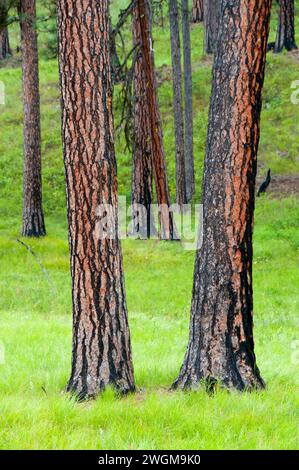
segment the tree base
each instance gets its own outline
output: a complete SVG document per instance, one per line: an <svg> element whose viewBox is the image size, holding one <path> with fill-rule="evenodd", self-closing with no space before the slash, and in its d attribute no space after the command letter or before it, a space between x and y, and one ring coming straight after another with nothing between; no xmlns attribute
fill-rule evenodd
<svg viewBox="0 0 299 470"><path fill-rule="evenodd" d="M232 374L228 372L227 377L217 379L209 375L204 376L203 374L197 377L188 372L182 372L172 385L171 389L174 390L180 389L185 391L204 388L209 395L213 394L217 388L232 390L237 390L242 392L260 390L265 389L266 385L257 370L257 373L253 373L248 381L248 376L242 380L241 374L238 380L229 378Z"/></svg>
<svg viewBox="0 0 299 470"><path fill-rule="evenodd" d="M21 235L25 237L34 237L36 238L41 237L46 235L46 231L44 221L43 213L40 211L32 213L29 215L25 214L23 217L23 224L22 228Z"/></svg>
<svg viewBox="0 0 299 470"><path fill-rule="evenodd" d="M136 388L134 384L129 384L122 380L118 381L111 381L105 384L100 378L96 384L86 387L82 387L79 383L74 381L71 378L66 387L66 392L69 393L75 397L76 401L80 402L84 401L93 400L104 391L107 387L111 387L117 395L122 396L122 397L135 392Z"/></svg>

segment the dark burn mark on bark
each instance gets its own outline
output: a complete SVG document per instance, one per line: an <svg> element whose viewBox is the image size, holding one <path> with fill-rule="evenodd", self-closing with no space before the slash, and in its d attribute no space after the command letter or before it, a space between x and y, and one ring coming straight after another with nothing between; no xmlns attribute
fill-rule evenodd
<svg viewBox="0 0 299 470"><path fill-rule="evenodd" d="M121 246L118 239L101 239L98 228L102 218L98 215L98 206L107 202L117 208L117 183L113 136L112 93L109 48L109 37L110 25L108 7L108 0L99 3L95 0L89 0L83 3L79 0L60 0L58 4L58 18L60 73L62 105L62 137L64 145L64 155L67 195L73 307L73 345L71 377L68 383L67 390L76 394L79 399L94 397L107 385L111 385L122 394L135 390L123 274ZM117 231L117 220L115 219L115 231Z"/></svg>
<svg viewBox="0 0 299 470"><path fill-rule="evenodd" d="M203 187L204 221L203 245L196 257L191 313L189 344L180 374L173 387L185 388L198 385L202 381L209 383L218 381L224 386L241 390L265 387L257 367L254 353L253 330L252 255L252 240L257 151L259 140L260 112L271 4L271 0L252 0L238 1L224 0L222 4L221 24L213 71L213 81L205 159Z"/></svg>

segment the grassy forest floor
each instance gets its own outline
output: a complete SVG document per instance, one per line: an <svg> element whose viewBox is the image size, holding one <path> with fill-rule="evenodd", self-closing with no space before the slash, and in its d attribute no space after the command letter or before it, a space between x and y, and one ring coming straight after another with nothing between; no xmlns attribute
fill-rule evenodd
<svg viewBox="0 0 299 470"><path fill-rule="evenodd" d="M41 240L27 240L49 273L50 281L44 275L34 257L18 241L21 223L22 187L22 106L20 61L17 55L1 64L0 77L6 88L6 106L0 106L0 192L0 261L0 350L5 354L0 355L0 448L51 449L73 448L79 449L290 449L298 447L298 391L299 217L299 106L291 103L291 83L299 78L299 53L268 54L258 169L260 179L271 166L274 177L271 193L257 200L255 221L254 252L255 336L258 363L268 388L260 393L244 394L219 391L212 399L203 391L188 393L169 393L169 387L176 376L182 361L187 341L194 257L194 252L184 250L180 243L126 240L123 244L126 285L138 393L121 400L108 390L94 402L77 404L63 393L70 369L71 345L71 300L65 205L64 177L60 135L60 117L57 61L46 59L46 34L42 32L39 36L41 48L40 72L42 116L43 184L47 237ZM202 53L203 36L202 25L192 25L192 57L194 73L194 126L197 191L195 201L199 201L210 89L211 59ZM164 30L156 26L154 31L156 59L160 84L159 91L171 192L174 197L174 147L169 36L167 25ZM116 142L120 194L130 196L131 154L124 149L122 137ZM127 5L124 0L113 0L112 5L113 19L118 9ZM13 27L12 42L14 49L18 44L17 29ZM276 14L272 18L271 41L275 35ZM299 33L299 4L297 0L297 33ZM124 36L126 41L130 40L129 24Z"/></svg>

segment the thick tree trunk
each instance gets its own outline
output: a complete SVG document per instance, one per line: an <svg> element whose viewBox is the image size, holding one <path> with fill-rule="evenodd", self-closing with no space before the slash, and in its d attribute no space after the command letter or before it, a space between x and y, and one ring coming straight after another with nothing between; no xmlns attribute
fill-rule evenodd
<svg viewBox="0 0 299 470"><path fill-rule="evenodd" d="M219 30L220 16L221 0L204 0L204 49L206 53L211 54L215 52L215 48L217 39L217 35Z"/></svg>
<svg viewBox="0 0 299 470"><path fill-rule="evenodd" d="M96 396L108 383L123 394L135 390L124 283L121 248L117 233L117 182L113 135L112 90L109 45L110 26L108 1L86 0L58 0L59 53L62 107L62 132L66 178L73 303L73 339L72 372L67 388L81 399ZM115 217L109 217L106 227L102 210L104 204L109 204Z"/></svg>
<svg viewBox="0 0 299 470"><path fill-rule="evenodd" d="M203 221L203 246L196 256L189 342L183 365L178 378L173 386L183 388L197 385L202 381L211 388L218 381L224 386L241 390L265 387L257 367L254 351L253 328L252 253L252 240L256 169L260 127L261 97L264 75L271 6L271 0L238 0L234 2L223 0L220 32L213 72L213 82L205 160L203 191L204 216Z"/></svg>
<svg viewBox="0 0 299 470"><path fill-rule="evenodd" d="M146 78L143 52L140 46L142 37L141 32L137 4L133 12L133 44L135 48L133 85L134 89L134 129L133 158L132 185L132 205L142 205L145 209L145 214L141 209L138 215L137 220L134 224L134 233L142 238L149 238L153 230L151 223L151 205L153 201L152 187L153 181L153 149L151 139L151 130L149 110L147 99L147 82Z"/></svg>
<svg viewBox="0 0 299 470"><path fill-rule="evenodd" d="M7 27L4 27L0 32L0 60L2 60L6 58L10 55L11 55L11 51L9 43L9 38L8 31Z"/></svg>
<svg viewBox="0 0 299 470"><path fill-rule="evenodd" d="M179 13L177 0L169 0L169 17L170 27L171 49L172 64L173 86L173 98L174 120L175 147L176 159L176 202L181 206L186 203L185 165L184 144L184 119L183 110L182 87L182 80L181 57L179 23Z"/></svg>
<svg viewBox="0 0 299 470"><path fill-rule="evenodd" d="M192 77L191 54L190 28L189 23L189 0L182 0L182 20L183 38L184 60L184 98L185 120L185 171L186 199L189 203L194 193L194 164L193 141L193 114L192 91Z"/></svg>
<svg viewBox="0 0 299 470"><path fill-rule="evenodd" d="M22 236L33 236L38 237L46 234L42 206L41 150L40 111L39 80L37 35L35 26L36 16L36 8L35 1L29 0L22 0L20 3L20 10L21 18L20 22L22 55L23 85L24 115L24 153L23 176L23 217Z"/></svg>
<svg viewBox="0 0 299 470"><path fill-rule="evenodd" d="M274 48L274 52L277 53L281 52L284 48L289 51L291 50L298 49L295 40L295 33L294 10L294 0L279 0L280 6L278 25L275 44Z"/></svg>
<svg viewBox="0 0 299 470"><path fill-rule="evenodd" d="M203 21L204 15L204 0L193 0L192 13L192 20L194 23L198 23Z"/></svg>
<svg viewBox="0 0 299 470"><path fill-rule="evenodd" d="M157 201L160 206L165 208L160 214L160 227L161 231L160 238L171 240L177 237L172 214L168 212L170 205L170 199L163 143L163 136L160 115L158 105L156 80L155 73L153 56L150 15L150 6L148 0L136 0L136 14L140 23L141 37L141 48L144 60L144 70L147 86L146 91L151 131L150 136L152 144L153 154L154 175L156 187Z"/></svg>

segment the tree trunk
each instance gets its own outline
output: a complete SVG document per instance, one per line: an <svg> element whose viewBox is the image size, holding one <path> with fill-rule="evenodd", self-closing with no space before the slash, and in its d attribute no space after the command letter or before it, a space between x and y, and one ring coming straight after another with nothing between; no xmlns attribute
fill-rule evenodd
<svg viewBox="0 0 299 470"><path fill-rule="evenodd" d="M9 43L9 38L8 31L7 27L4 27L0 32L0 60L6 59L8 57L7 56L11 55L11 51Z"/></svg>
<svg viewBox="0 0 299 470"><path fill-rule="evenodd" d="M152 142L154 174L156 187L157 199L158 204L164 209L160 214L160 238L171 240L177 238L174 222L172 214L168 212L170 205L170 198L167 178L167 174L163 143L163 138L161 120L158 105L156 81L153 56L150 14L150 6L148 0L136 0L136 15L138 15L138 20L140 24L141 36L141 48L144 60L144 72L147 84L146 91L151 131L150 136Z"/></svg>
<svg viewBox="0 0 299 470"><path fill-rule="evenodd" d="M204 0L193 0L192 13L192 20L194 23L198 23L203 21L204 15L204 3L203 5Z"/></svg>
<svg viewBox="0 0 299 470"><path fill-rule="evenodd" d="M110 26L108 1L86 0L58 0L59 57L62 104L62 129L67 195L72 284L73 314L73 341L72 370L67 390L72 392L80 399L94 397L107 385L111 385L123 394L135 390L124 283L121 248L117 233L117 179L113 137L112 86L109 47L109 36ZM109 218L105 226L105 214Z"/></svg>
<svg viewBox="0 0 299 470"><path fill-rule="evenodd" d="M270 16L271 0L238 0L234 2L223 0L220 31L213 71L213 82L210 109L203 184L203 203L204 207L203 230L203 245L196 257L191 315L189 344L181 371L173 387L185 388L198 385L202 381L210 388L218 381L224 386L241 390L265 387L257 367L254 352L253 329L252 250L252 239L257 157L260 129L261 96L263 84Z"/></svg>
<svg viewBox="0 0 299 470"><path fill-rule="evenodd" d="M176 202L181 206L186 203L185 163L184 148L184 124L183 111L182 88L181 52L180 47L179 18L179 13L177 0L169 0L169 18L170 26L171 48L172 65L173 85L173 98L174 120L175 147L176 157Z"/></svg>
<svg viewBox="0 0 299 470"><path fill-rule="evenodd" d="M30 237L32 236L37 237L46 235L42 205L41 151L40 110L39 81L38 57L37 33L35 28L36 14L36 6L35 1L29 0L22 0L20 3L20 10L21 18L20 22L22 55L23 85L24 115L24 153L23 176L23 218L22 235Z"/></svg>
<svg viewBox="0 0 299 470"><path fill-rule="evenodd" d="M153 181L153 149L151 139L151 131L149 109L147 99L147 83L145 71L143 50L140 46L142 39L137 5L136 4L133 13L133 44L135 48L133 85L134 89L134 131L132 185L132 205L141 205L145 208L145 212L141 211L134 225L134 233L142 238L149 238L153 230L151 219L151 205L153 202L152 185Z"/></svg>
<svg viewBox="0 0 299 470"><path fill-rule="evenodd" d="M281 52L285 47L287 51L298 49L295 40L295 33L294 10L294 0L279 0L280 7L279 18L275 44L274 48L274 52L277 53Z"/></svg>
<svg viewBox="0 0 299 470"><path fill-rule="evenodd" d="M182 0L182 20L184 55L184 97L185 119L185 168L186 198L187 202L190 202L194 194L194 164L193 141L193 119L192 86L192 77L191 54L190 29L189 22L189 0Z"/></svg>
<svg viewBox="0 0 299 470"><path fill-rule="evenodd" d="M220 14L221 0L204 0L204 49L206 53L211 54L215 52L215 49L219 27L220 19Z"/></svg>

